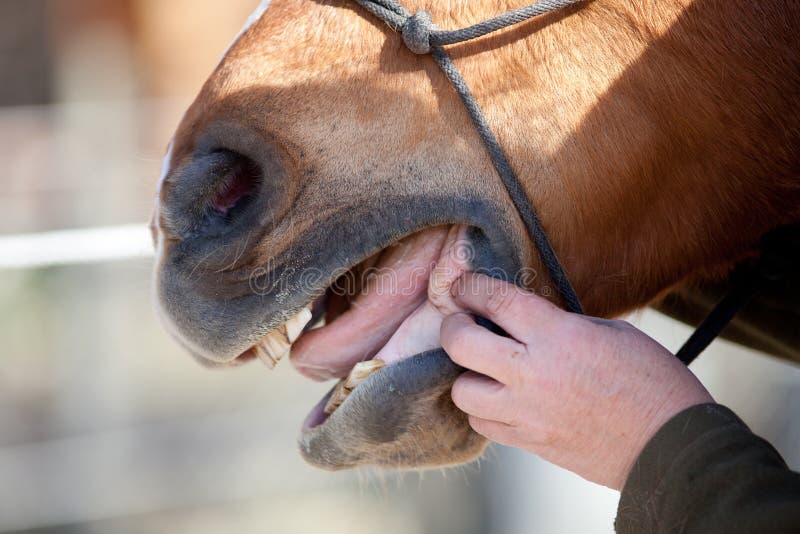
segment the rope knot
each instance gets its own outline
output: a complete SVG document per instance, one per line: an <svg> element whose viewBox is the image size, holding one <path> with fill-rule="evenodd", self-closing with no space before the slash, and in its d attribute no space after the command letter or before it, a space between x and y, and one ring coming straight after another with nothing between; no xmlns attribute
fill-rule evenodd
<svg viewBox="0 0 800 534"><path fill-rule="evenodd" d="M403 40L406 46L415 54L428 54L431 50L430 38L434 28L430 12L426 10L421 10L408 17L401 30Z"/></svg>

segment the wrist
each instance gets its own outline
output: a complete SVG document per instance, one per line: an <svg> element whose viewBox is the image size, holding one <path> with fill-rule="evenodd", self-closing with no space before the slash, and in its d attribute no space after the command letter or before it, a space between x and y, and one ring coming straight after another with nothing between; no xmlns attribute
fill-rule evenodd
<svg viewBox="0 0 800 534"><path fill-rule="evenodd" d="M614 489L621 490L625 482L628 478L631 470L647 445L654 437L669 421L682 412L694 406L716 402L703 386L694 379L695 387L674 389L662 397L647 412L637 432L633 433L635 437L628 449L631 453L626 456L615 480Z"/></svg>

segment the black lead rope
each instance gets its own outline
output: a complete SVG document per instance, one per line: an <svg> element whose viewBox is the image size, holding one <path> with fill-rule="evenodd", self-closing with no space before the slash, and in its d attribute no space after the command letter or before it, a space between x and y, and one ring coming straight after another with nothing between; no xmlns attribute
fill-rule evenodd
<svg viewBox="0 0 800 534"><path fill-rule="evenodd" d="M695 358L701 354L732 320L737 313L746 305L762 286L765 280L755 266L748 265L732 274L728 291L677 352L675 356L688 366Z"/></svg>
<svg viewBox="0 0 800 534"><path fill-rule="evenodd" d="M544 231L542 226L504 152L463 78L441 45L467 41L530 19L534 17L584 0L545 0L517 10L513 10L481 23L460 30L448 31L439 30L433 25L430 13L426 11L418 11L412 15L396 0L355 0L365 9L388 24L393 30L400 31L405 44L414 54L430 54L457 92L475 126L492 162L540 255L542 260L568 311L584 314L583 308L556 255Z"/></svg>
<svg viewBox="0 0 800 534"><path fill-rule="evenodd" d="M532 18L585 0L543 0L522 8L510 11L493 18L466 28L450 31L440 30L433 24L430 12L424 10L411 14L396 0L354 0L360 5L402 35L403 41L410 51L419 55L430 54L455 89L466 109L484 145L491 160L540 255L542 260L566 307L571 312L583 314L584 310L542 227L540 222L503 150L465 81L442 46L468 41L528 20ZM733 277L731 290L697 329L676 355L687 365L699 355L724 328L760 287L773 276L762 260L755 265L741 270ZM478 318L478 323L497 333L507 335L498 327L486 319Z"/></svg>
<svg viewBox="0 0 800 534"><path fill-rule="evenodd" d="M675 355L687 366L706 349L756 293L768 286L782 281L800 268L800 225L789 225L770 232L762 239L760 255L755 259L740 265L730 276L728 291L697 328Z"/></svg>

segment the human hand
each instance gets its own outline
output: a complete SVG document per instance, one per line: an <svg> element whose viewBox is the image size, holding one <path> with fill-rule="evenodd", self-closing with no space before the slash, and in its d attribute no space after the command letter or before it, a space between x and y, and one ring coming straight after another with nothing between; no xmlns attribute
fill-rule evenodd
<svg viewBox="0 0 800 534"><path fill-rule="evenodd" d="M451 287L451 294L459 306L491 320L508 332L511 338L498 336L477 325L472 317L465 313L450 314L441 325L441 344L453 360L468 369L453 385L452 398L457 407L468 414L470 424L475 431L494 441L526 450L594 482L616 489L621 489L633 464L648 441L669 418L691 406L714 400L693 374L661 345L628 323L582 316L563 311L548 301L507 283L480 274L466 273Z"/></svg>

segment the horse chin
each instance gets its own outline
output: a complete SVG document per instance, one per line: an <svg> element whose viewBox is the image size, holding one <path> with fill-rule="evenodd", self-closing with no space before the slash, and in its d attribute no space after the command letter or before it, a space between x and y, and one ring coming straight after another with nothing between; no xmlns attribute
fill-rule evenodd
<svg viewBox="0 0 800 534"><path fill-rule="evenodd" d="M473 460L482 453L487 443L486 439L474 432L469 425L465 414L457 409L451 400L450 391L453 383L463 369L454 364L442 349L435 349L414 355L387 366L366 378L331 415L326 414L324 409L334 391L329 392L313 409L303 424L299 440L301 454L311 464L324 469L339 470L364 465L372 465L393 469L437 467L462 463Z"/></svg>

